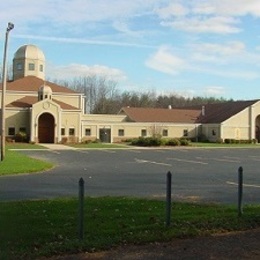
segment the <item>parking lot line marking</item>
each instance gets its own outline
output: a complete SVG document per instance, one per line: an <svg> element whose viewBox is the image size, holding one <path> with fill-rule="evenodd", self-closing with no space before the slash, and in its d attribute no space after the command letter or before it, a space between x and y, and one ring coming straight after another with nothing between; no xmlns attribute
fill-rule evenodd
<svg viewBox="0 0 260 260"><path fill-rule="evenodd" d="M176 158L167 158L167 160L176 160L174 161L184 162L197 164L208 165L208 163L206 162L197 161L189 160L182 159Z"/></svg>
<svg viewBox="0 0 260 260"><path fill-rule="evenodd" d="M245 184L243 184L243 186L248 187L260 188L260 185ZM238 183L232 182L227 181L226 184L238 186Z"/></svg>
<svg viewBox="0 0 260 260"><path fill-rule="evenodd" d="M238 160L234 160L226 159L216 158L212 158L212 160L224 162L236 163L240 163L242 161Z"/></svg>
<svg viewBox="0 0 260 260"><path fill-rule="evenodd" d="M153 161L138 159L136 159L134 160L138 163L146 163L160 165L173 167L172 166L171 164L163 163Z"/></svg>

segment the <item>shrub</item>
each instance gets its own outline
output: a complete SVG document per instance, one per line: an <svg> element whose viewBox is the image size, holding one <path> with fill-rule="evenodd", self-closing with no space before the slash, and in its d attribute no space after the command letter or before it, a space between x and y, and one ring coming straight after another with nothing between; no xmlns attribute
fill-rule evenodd
<svg viewBox="0 0 260 260"><path fill-rule="evenodd" d="M20 132L16 134L15 137L15 142L27 142L27 134L24 132Z"/></svg>
<svg viewBox="0 0 260 260"><path fill-rule="evenodd" d="M179 140L180 139L174 138L170 139L169 139L167 143L167 145L174 146L179 146L181 144Z"/></svg>
<svg viewBox="0 0 260 260"><path fill-rule="evenodd" d="M132 139L131 145L132 143L132 145L143 146L160 146L162 143L161 139L156 137L146 137L148 138L143 137L139 137L139 138Z"/></svg>
<svg viewBox="0 0 260 260"><path fill-rule="evenodd" d="M182 146L186 146L190 145L190 141L184 138L181 138L180 141L180 145Z"/></svg>

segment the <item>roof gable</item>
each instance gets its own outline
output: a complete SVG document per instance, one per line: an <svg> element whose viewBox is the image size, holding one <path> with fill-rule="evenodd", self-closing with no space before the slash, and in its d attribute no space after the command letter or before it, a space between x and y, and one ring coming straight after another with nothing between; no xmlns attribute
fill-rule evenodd
<svg viewBox="0 0 260 260"><path fill-rule="evenodd" d="M37 103L38 103L38 98L34 96L27 96L20 99L14 101L8 104L7 107L12 108L10 107L17 108L28 108ZM60 109L67 110L78 110L80 109L75 107L60 101L56 100L57 99L52 99L53 102L57 104L62 108Z"/></svg>
<svg viewBox="0 0 260 260"><path fill-rule="evenodd" d="M204 108L205 114L200 116L199 121L201 123L221 123L242 111L248 107L254 104L260 100L252 100L250 101L232 101L223 103L209 104L205 105Z"/></svg>

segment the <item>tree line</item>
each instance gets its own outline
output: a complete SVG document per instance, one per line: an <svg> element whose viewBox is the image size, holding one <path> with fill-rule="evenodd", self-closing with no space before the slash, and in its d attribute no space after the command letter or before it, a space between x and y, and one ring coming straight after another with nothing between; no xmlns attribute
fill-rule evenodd
<svg viewBox="0 0 260 260"><path fill-rule="evenodd" d="M175 93L171 93L167 95L159 95L154 91L139 92L137 91L126 91L128 90L120 91L118 88L118 83L115 81L107 78L109 77L93 75L94 76L78 77L71 80L51 80L54 82L78 92L84 93L86 100L86 113L105 114L117 114L122 107L130 106L131 107L167 108L170 106L173 108L180 107L191 107L208 104L209 103L220 103L230 101L221 97L222 98L210 97L201 97L197 96L193 97L185 97Z"/></svg>

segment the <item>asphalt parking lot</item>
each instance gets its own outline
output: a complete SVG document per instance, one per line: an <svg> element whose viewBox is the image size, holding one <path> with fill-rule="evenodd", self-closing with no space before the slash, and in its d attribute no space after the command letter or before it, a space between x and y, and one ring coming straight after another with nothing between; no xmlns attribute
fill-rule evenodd
<svg viewBox="0 0 260 260"><path fill-rule="evenodd" d="M47 172L0 177L0 200L14 200L48 198L71 196L78 196L78 182L81 177L85 180L85 196L131 196L164 199L166 187L166 175L169 170L172 174L172 200L211 202L237 204L237 189L238 169L241 165L244 170L244 204L260 203L260 149L221 149L177 148L175 149L133 149L71 150L57 151L53 150L29 151L20 151L30 156L50 161L56 164L55 168Z"/></svg>

